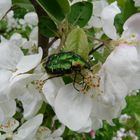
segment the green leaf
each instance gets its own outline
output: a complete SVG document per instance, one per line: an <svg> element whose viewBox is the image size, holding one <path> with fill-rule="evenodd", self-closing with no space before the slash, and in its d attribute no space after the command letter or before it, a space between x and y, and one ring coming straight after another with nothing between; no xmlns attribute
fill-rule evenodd
<svg viewBox="0 0 140 140"><path fill-rule="evenodd" d="M68 20L71 24L75 25L79 25L81 27L85 26L91 17L92 15L93 6L92 3L83 1L84 2L79 2L72 5L71 7L71 11L68 16Z"/></svg>
<svg viewBox="0 0 140 140"><path fill-rule="evenodd" d="M117 14L114 20L114 24L116 28L117 32L121 34L123 31L123 26L124 22L122 14Z"/></svg>
<svg viewBox="0 0 140 140"><path fill-rule="evenodd" d="M14 6L15 6L26 9L29 11L34 11L34 7L33 6L30 2L29 0L12 0L13 7Z"/></svg>
<svg viewBox="0 0 140 140"><path fill-rule="evenodd" d="M88 58L89 50L89 46L86 34L85 34L84 30L78 27L78 28L75 29L70 32L66 40L65 44L64 51L70 51L74 52L78 54L84 58L86 61Z"/></svg>
<svg viewBox="0 0 140 140"><path fill-rule="evenodd" d="M39 26L41 34L46 37L52 37L56 36L57 28L57 27L53 21L54 20L52 20L48 17L43 16L43 17L40 18Z"/></svg>
<svg viewBox="0 0 140 140"><path fill-rule="evenodd" d="M70 12L70 8L71 10L68 0L56 0L59 5L60 6L62 10L65 15Z"/></svg>
<svg viewBox="0 0 140 140"><path fill-rule="evenodd" d="M53 17L58 20L60 21L64 19L66 14L70 11L70 8L68 0L37 0L37 1L43 8L48 14L52 19Z"/></svg>
<svg viewBox="0 0 140 140"><path fill-rule="evenodd" d="M0 34L5 33L7 28L7 24L8 24L6 20L1 20L0 23Z"/></svg>
<svg viewBox="0 0 140 140"><path fill-rule="evenodd" d="M123 30L123 25L128 18L132 15L138 12L138 9L135 7L134 2L133 0L125 0L124 4L123 2L122 10L121 14L116 15L114 22L114 24L117 30L117 32L121 34Z"/></svg>
<svg viewBox="0 0 140 140"><path fill-rule="evenodd" d="M27 12L27 10L25 8L17 7L15 8L14 9L14 17L17 18L24 18L24 16Z"/></svg>

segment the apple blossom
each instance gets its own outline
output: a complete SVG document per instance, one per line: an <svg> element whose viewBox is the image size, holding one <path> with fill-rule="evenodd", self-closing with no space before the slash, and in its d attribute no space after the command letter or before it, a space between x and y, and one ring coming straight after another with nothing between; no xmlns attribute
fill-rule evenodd
<svg viewBox="0 0 140 140"><path fill-rule="evenodd" d="M114 25L114 19L117 14L121 13L121 11L117 5L117 1L114 2L107 6L102 10L101 17L102 27L104 32L109 38L113 39L117 39L118 37L117 32L116 34L116 29Z"/></svg>
<svg viewBox="0 0 140 140"><path fill-rule="evenodd" d="M103 9L108 6L108 4L106 0L99 0L97 1L93 1L93 14L88 23L88 27L87 25L88 29L90 27L101 28L102 27L101 14Z"/></svg>
<svg viewBox="0 0 140 140"><path fill-rule="evenodd" d="M25 23L26 22L28 25L35 26L38 24L38 17L36 13L34 12L30 12L28 13L24 16Z"/></svg>
<svg viewBox="0 0 140 140"><path fill-rule="evenodd" d="M33 140L31 139L35 136L38 129L41 124L43 119L43 115L42 114L38 114L38 115L33 118L32 118L24 123L17 129L18 125L19 127L19 122L13 118L12 118L8 120L3 124L0 125L0 131L4 132L6 134L1 135L0 138L2 140L6 140L7 138L11 138L13 140L26 140L24 139ZM15 131L16 128L17 130L17 132L13 132Z"/></svg>
<svg viewBox="0 0 140 140"><path fill-rule="evenodd" d="M51 132L51 130L49 128L41 126L41 128L40 126L37 132L35 138L34 136L34 140L63 140L63 138L61 136L63 133L65 129L65 126L63 125L61 126L53 132Z"/></svg>
<svg viewBox="0 0 140 140"><path fill-rule="evenodd" d="M43 53L41 48L39 48L39 53L37 54L32 55L24 56L23 52L16 46L12 46L14 45L9 43L11 42L6 41L8 42L4 42L0 43L0 52L2 55L1 54L0 65L0 69L4 69L9 70L13 72L13 75L16 75L28 72L29 71L36 67L40 62L42 57L42 53Z"/></svg>
<svg viewBox="0 0 140 140"><path fill-rule="evenodd" d="M88 132L98 129L102 127L102 120L110 121L115 118L119 117L123 108L126 106L125 98L131 90L138 89L140 87L138 83L139 79L139 52L137 46L136 48L130 40L131 44L127 43L121 42L113 51L109 56L97 74L94 74L90 72L86 74L85 79L89 85L89 89L84 92L82 91L78 91L74 88L72 84L64 85L60 83L58 78L48 80L48 84L47 86L47 81L43 88L44 94L50 105L52 105L57 116L60 121L71 129L75 131L82 132ZM134 29L139 27L136 21L138 21L140 16L137 14L129 18L124 25L124 32L122 38L124 39L125 34L131 33L136 34L137 38L139 37L138 30ZM53 87L59 87L51 90L48 85L50 85ZM116 1L111 7L116 5ZM138 26L132 26L133 23ZM134 80L131 79L136 79Z"/></svg>
<svg viewBox="0 0 140 140"><path fill-rule="evenodd" d="M117 3L117 1L114 2L109 5L108 5L107 1L103 0L99 0L101 1L94 1L93 4L93 15L90 20L88 24L88 27L102 28L104 33L110 38L113 39L118 39L119 36L117 35L115 26L114 25L114 20L116 15L120 13L121 13L121 11L118 6Z"/></svg>
<svg viewBox="0 0 140 140"><path fill-rule="evenodd" d="M40 47L39 50L39 54L28 55L24 56L23 52L21 51L19 47L15 46L11 43L7 41L0 43L0 52L2 55L1 54L0 67L0 73L1 77L4 77L1 80L1 85L2 87L0 93L0 100L3 100L3 98L8 98L13 100L16 99L20 100L22 102L24 111L24 118L28 119L35 115L37 113L41 106L42 102L42 98L35 86L31 84L32 81L37 80L40 76L29 74L23 74L33 69L40 63L42 56L42 51ZM13 110L14 112L14 107Z"/></svg>

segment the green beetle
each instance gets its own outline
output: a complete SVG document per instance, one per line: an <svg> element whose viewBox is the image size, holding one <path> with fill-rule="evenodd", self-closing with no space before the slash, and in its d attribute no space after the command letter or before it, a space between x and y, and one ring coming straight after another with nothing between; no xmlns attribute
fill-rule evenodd
<svg viewBox="0 0 140 140"><path fill-rule="evenodd" d="M47 72L47 73L52 74L60 75L69 74L75 72L80 72L82 68L88 68L90 67L88 63L79 55L72 52L59 52L61 53L54 54L48 57L48 59L46 63L45 68Z"/></svg>

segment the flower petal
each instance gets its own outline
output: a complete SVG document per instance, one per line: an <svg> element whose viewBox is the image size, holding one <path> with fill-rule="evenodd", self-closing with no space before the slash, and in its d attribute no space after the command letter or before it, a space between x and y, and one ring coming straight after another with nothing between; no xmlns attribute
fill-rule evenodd
<svg viewBox="0 0 140 140"><path fill-rule="evenodd" d="M133 15L129 18L128 18L126 22L125 22L123 27L124 31L122 35L122 38L132 37L130 36L135 35L139 41L140 39L140 23L139 25L140 21L140 13L137 13Z"/></svg>
<svg viewBox="0 0 140 140"><path fill-rule="evenodd" d="M19 125L19 122L13 118L11 118L5 122L1 125L0 126L0 131L4 132L8 133L6 132L11 132L15 130Z"/></svg>
<svg viewBox="0 0 140 140"><path fill-rule="evenodd" d="M34 86L30 84L23 95L22 96L18 98L22 103L24 111L23 114L25 119L29 119L35 115L39 110L42 104L42 99L40 93L39 94L38 90L36 90Z"/></svg>
<svg viewBox="0 0 140 140"><path fill-rule="evenodd" d="M13 99L17 98L21 96L26 92L26 88L27 88L26 86L30 83L35 80L37 80L42 76L39 74L20 74L22 75L18 75L14 77L11 77L10 82L10 90L9 97Z"/></svg>
<svg viewBox="0 0 140 140"><path fill-rule="evenodd" d="M59 137L63 134L65 130L65 126L63 125L60 126L60 127L51 134L51 136L55 138Z"/></svg>
<svg viewBox="0 0 140 140"><path fill-rule="evenodd" d="M6 100L2 102L0 102L0 107L2 110L4 114L4 120L1 121L4 121L12 117L16 112L16 102L13 100Z"/></svg>
<svg viewBox="0 0 140 140"><path fill-rule="evenodd" d="M37 130L41 124L43 119L43 115L41 114L38 115L24 123L18 130L18 132L13 138L13 140L19 140L20 139L21 140L30 139L34 137L37 131Z"/></svg>
<svg viewBox="0 0 140 140"><path fill-rule="evenodd" d="M114 2L108 6L103 9L101 16L103 30L106 35L112 39L117 39L118 37L117 32L116 34L116 29L114 25L114 20L115 16L121 12L118 6L117 7L117 3L116 1Z"/></svg>
<svg viewBox="0 0 140 140"><path fill-rule="evenodd" d="M54 106L54 102L57 94L59 90L63 85L64 87L64 83L62 79L60 78L52 78L54 79L47 80L45 84L44 85L42 91L43 89L43 95L44 93L45 97L50 105L53 106Z"/></svg>
<svg viewBox="0 0 140 140"><path fill-rule="evenodd" d="M5 116L3 111L0 107L0 124L3 123L4 119L5 121Z"/></svg>
<svg viewBox="0 0 140 140"><path fill-rule="evenodd" d="M40 62L42 58L43 52L41 48L39 48L39 53L37 54L25 56L24 55L18 63L16 67L17 69L17 71L15 73L15 75L27 72L31 70L37 66Z"/></svg>
<svg viewBox="0 0 140 140"><path fill-rule="evenodd" d="M9 81L12 75L12 72L10 71L6 71L8 70L1 69L0 72L0 101L2 101L6 99L7 99L7 95L8 95L10 89L9 88L9 84L10 82Z"/></svg>
<svg viewBox="0 0 140 140"><path fill-rule="evenodd" d="M22 50L21 52L20 48L17 47L12 44L11 44L8 42L4 42L0 43L0 52L1 56L0 57L0 67L1 69L5 69L9 70L14 71L16 70L16 66L18 62L21 58L23 55Z"/></svg>
<svg viewBox="0 0 140 140"><path fill-rule="evenodd" d="M127 44L122 44L117 47L116 48L109 56L103 66L103 69L107 72L108 72L113 76L111 77L116 76L115 78L117 78L117 77L123 80L123 82L127 85L125 86L129 87L131 83L131 79L139 70L139 55L135 46L125 45Z"/></svg>
<svg viewBox="0 0 140 140"><path fill-rule="evenodd" d="M60 89L56 97L55 104L55 112L59 120L68 127L73 130L76 131L80 130L84 132L84 131L90 131L91 127L91 121L89 118L91 112L92 106L92 101L86 96L82 94L75 90L72 84L68 84ZM87 129L88 127L88 130Z"/></svg>

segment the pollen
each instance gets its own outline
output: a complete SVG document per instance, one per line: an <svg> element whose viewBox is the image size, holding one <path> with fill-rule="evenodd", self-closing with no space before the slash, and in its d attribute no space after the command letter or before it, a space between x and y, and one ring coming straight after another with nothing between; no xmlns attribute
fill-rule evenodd
<svg viewBox="0 0 140 140"><path fill-rule="evenodd" d="M37 80L35 81L34 82L34 83L36 87L37 90L41 93L42 93L42 89L44 84L44 81L42 80Z"/></svg>

